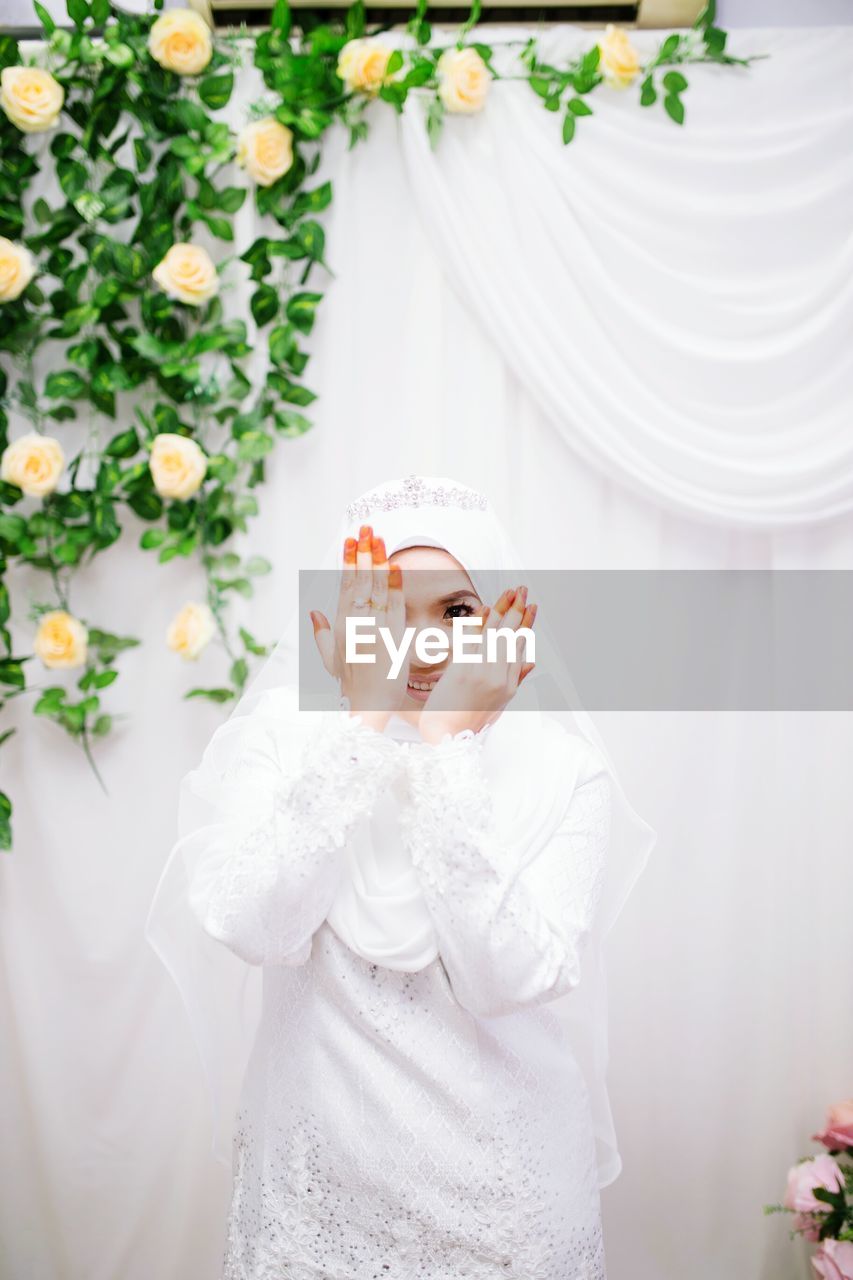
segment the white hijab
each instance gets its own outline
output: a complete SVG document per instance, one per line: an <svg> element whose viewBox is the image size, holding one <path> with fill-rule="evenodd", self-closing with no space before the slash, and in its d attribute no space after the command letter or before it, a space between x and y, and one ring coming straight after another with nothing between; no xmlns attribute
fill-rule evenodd
<svg viewBox="0 0 853 1280"><path fill-rule="evenodd" d="M656 835L629 805L602 741L588 715L580 709L558 645L541 616L537 618L537 664L507 711L487 732L483 750L498 808L503 843L511 845L519 872L537 855L559 824L577 779L579 739L594 742L605 758L613 786L613 807L605 882L594 928L585 946L580 985L548 1006L566 1025L574 1055L585 1076L596 1135L599 1188L613 1181L622 1167L606 1088L607 1022L603 942L648 859ZM207 1075L214 1120L213 1153L229 1164L239 1092L260 1016L262 970L249 965L204 933L189 906L193 849L204 826L222 819L216 809L220 779L248 716L263 714L268 690L297 687L299 643L314 644L308 621L296 616L225 723L214 734L198 767L181 780L178 839L159 882L146 924L146 936L181 990ZM493 602L504 586L518 584L520 563L488 500L474 491L445 478L407 477L369 490L349 506L321 568L338 569L344 537L357 536L359 525L369 522L392 554L408 545L443 547L466 569L483 601ZM340 938L363 958L392 969L415 971L433 961L439 952L431 920L408 854L397 837L388 798L357 828L345 851L346 872L327 919ZM417 728L395 717L386 731L399 738L418 738ZM543 712L540 706L555 706L555 695L563 710Z"/></svg>

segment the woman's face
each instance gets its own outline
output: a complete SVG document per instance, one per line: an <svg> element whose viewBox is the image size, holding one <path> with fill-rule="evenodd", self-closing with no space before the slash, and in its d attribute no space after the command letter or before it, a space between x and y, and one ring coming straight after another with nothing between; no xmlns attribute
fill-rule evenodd
<svg viewBox="0 0 853 1280"><path fill-rule="evenodd" d="M427 627L442 629L451 638L453 618L473 616L483 604L464 568L445 550L429 547L411 547L395 553L388 558L402 568L407 627L415 627L417 632ZM439 662L423 665L417 657L413 647L405 707L401 713L406 719L416 720L434 685L440 679L450 660L450 653Z"/></svg>

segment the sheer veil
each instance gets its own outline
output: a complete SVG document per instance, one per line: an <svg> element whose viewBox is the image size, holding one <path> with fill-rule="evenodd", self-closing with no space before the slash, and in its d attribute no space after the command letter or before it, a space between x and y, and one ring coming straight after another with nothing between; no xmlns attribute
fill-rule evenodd
<svg viewBox="0 0 853 1280"><path fill-rule="evenodd" d="M562 767L566 754L554 746L567 734L585 739L599 751L611 778L612 812L605 881L593 930L585 942L579 985L546 1006L563 1024L586 1083L595 1132L599 1187L607 1186L619 1175L621 1164L606 1082L608 1049L605 941L646 863L657 836L628 802L604 742L589 715L579 704L560 641L541 612L536 620L536 667L519 689L512 705L487 732L491 759L512 761L519 788L511 804L512 821L503 828L522 867L548 838L573 786ZM180 989L206 1076L212 1115L212 1154L229 1165L239 1094L261 1014L263 968L250 965L205 933L189 905L198 834L217 819L222 777L236 754L247 723L259 717L287 717L298 734L317 712L298 708L299 647L314 644L311 622L295 613L272 651L226 719L213 734L198 766L181 779L178 809L178 837L162 873L146 920L145 936ZM490 503L482 494L448 479L413 476L379 485L353 501L344 513L336 536L318 569L337 570L344 538L357 534L360 523L370 523L384 539L390 555L408 545L434 545L446 549L466 568L482 598L492 603L504 587L524 580L524 569ZM311 604L333 618L333 598ZM333 572L321 579L333 584Z"/></svg>

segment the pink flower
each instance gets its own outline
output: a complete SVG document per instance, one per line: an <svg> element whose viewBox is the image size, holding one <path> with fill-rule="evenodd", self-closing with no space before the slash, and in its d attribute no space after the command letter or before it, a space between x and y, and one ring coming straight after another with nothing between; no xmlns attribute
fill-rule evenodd
<svg viewBox="0 0 853 1280"><path fill-rule="evenodd" d="M853 1099L848 1099L835 1104L828 1109L825 1127L822 1132L812 1135L813 1139L822 1143L830 1149L844 1149L853 1146Z"/></svg>
<svg viewBox="0 0 853 1280"><path fill-rule="evenodd" d="M826 1280L853 1280L853 1242L840 1241L829 1238L824 1240L820 1248L812 1258L812 1264L818 1276L822 1277Z"/></svg>
<svg viewBox="0 0 853 1280"><path fill-rule="evenodd" d="M817 1243L820 1238L820 1227L824 1219L820 1215L801 1213L794 1214L792 1226L794 1231L810 1242Z"/></svg>
<svg viewBox="0 0 853 1280"><path fill-rule="evenodd" d="M822 1187L832 1191L840 1190L844 1185L844 1174L832 1156L823 1154L797 1163L788 1171L786 1191L783 1202L784 1206L799 1213L828 1212L830 1207L825 1202L817 1200L813 1193L816 1187Z"/></svg>

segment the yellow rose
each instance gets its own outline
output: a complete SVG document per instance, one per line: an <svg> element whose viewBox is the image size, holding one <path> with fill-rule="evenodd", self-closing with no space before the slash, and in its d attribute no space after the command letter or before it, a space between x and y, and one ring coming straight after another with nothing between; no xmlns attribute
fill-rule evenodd
<svg viewBox="0 0 853 1280"><path fill-rule="evenodd" d="M180 242L172 245L164 257L152 272L153 278L168 295L189 305L201 306L217 293L219 283L215 265L205 249L190 243Z"/></svg>
<svg viewBox="0 0 853 1280"><path fill-rule="evenodd" d="M70 668L84 665L86 661L88 635L85 626L76 618L64 610L53 610L42 615L34 641L34 652L40 658L44 665L50 668Z"/></svg>
<svg viewBox="0 0 853 1280"><path fill-rule="evenodd" d="M473 48L450 48L442 53L437 64L439 84L438 95L449 113L472 114L482 109L491 83L491 76L480 54Z"/></svg>
<svg viewBox="0 0 853 1280"><path fill-rule="evenodd" d="M154 439L149 460L149 467L156 490L164 497L183 499L190 497L198 490L206 474L207 456L193 439L174 433L160 433Z"/></svg>
<svg viewBox="0 0 853 1280"><path fill-rule="evenodd" d="M202 71L209 63L213 52L211 29L199 13L191 9L175 8L167 11L155 21L149 33L148 48L151 55L162 67L182 75L194 75Z"/></svg>
<svg viewBox="0 0 853 1280"><path fill-rule="evenodd" d="M11 122L22 131L32 133L49 130L56 125L64 101L65 91L49 71L36 67L16 65L4 67L0 75L0 105Z"/></svg>
<svg viewBox="0 0 853 1280"><path fill-rule="evenodd" d="M244 128L240 136L236 155L237 163L245 167L250 175L259 185L269 186L288 171L293 163L293 136L292 131L271 116L251 123Z"/></svg>
<svg viewBox="0 0 853 1280"><path fill-rule="evenodd" d="M16 486L29 496L43 497L55 490L64 467L64 453L58 439L36 433L29 433L18 438L5 448L0 459L0 479Z"/></svg>
<svg viewBox="0 0 853 1280"><path fill-rule="evenodd" d="M214 616L208 604L191 602L185 605L173 619L169 625L166 638L168 647L187 659L196 659L215 633L216 627Z"/></svg>
<svg viewBox="0 0 853 1280"><path fill-rule="evenodd" d="M366 37L349 41L341 51L337 65L337 73L349 90L372 94L376 94L385 82L388 62L393 51L374 37Z"/></svg>
<svg viewBox="0 0 853 1280"><path fill-rule="evenodd" d="M12 301L20 296L36 272L34 260L27 247L0 236L0 302Z"/></svg>
<svg viewBox="0 0 853 1280"><path fill-rule="evenodd" d="M612 24L607 24L604 39L598 45L600 52L599 67L607 83L613 87L622 88L626 87L635 79L640 67L640 55L631 43L626 31Z"/></svg>

